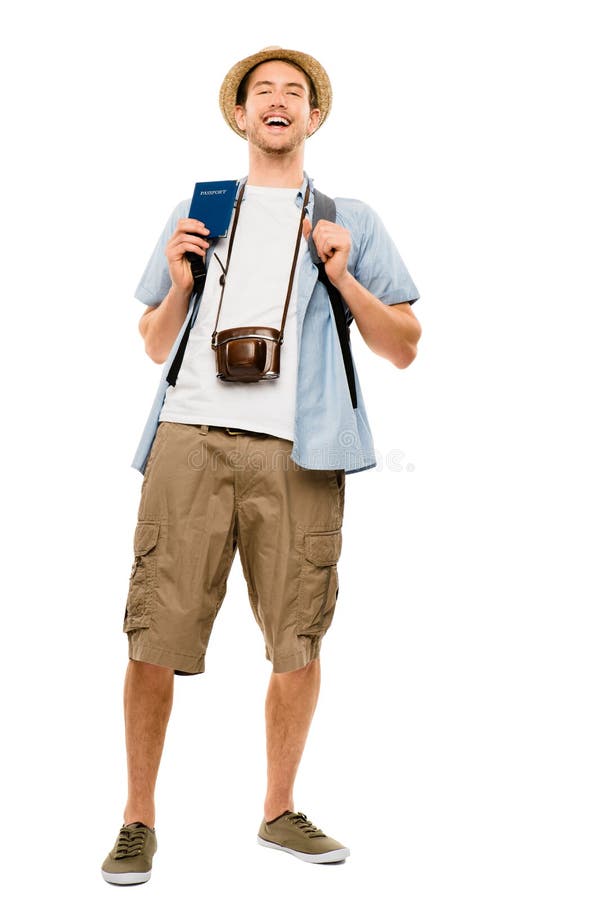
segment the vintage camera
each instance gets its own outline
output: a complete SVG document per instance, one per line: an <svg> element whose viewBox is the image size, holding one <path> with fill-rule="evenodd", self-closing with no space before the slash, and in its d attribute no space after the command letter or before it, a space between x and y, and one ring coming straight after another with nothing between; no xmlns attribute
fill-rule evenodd
<svg viewBox="0 0 601 900"><path fill-rule="evenodd" d="M254 382L278 378L280 373L280 348L283 342L283 336L279 330L268 326L242 326L222 330L213 334L212 347L216 352L217 378L227 381Z"/></svg>

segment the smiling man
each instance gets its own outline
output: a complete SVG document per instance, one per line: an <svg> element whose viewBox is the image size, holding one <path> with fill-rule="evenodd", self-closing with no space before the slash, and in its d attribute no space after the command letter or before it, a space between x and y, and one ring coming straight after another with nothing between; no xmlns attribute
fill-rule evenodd
<svg viewBox="0 0 601 900"><path fill-rule="evenodd" d="M369 348L402 370L413 361L422 329L410 307L420 296L391 238L373 209L358 200L336 198L334 210L303 170L305 141L323 125L331 109L331 85L323 66L309 54L273 46L236 63L224 77L219 102L228 125L249 144L249 174L238 182L237 201L227 238L212 238L204 223L189 217L190 199L178 204L167 222L135 293L148 308L139 323L147 354L164 368L157 394L132 465L144 475L134 541L134 557L123 626L130 652L123 693L129 788L122 828L101 869L104 880L121 885L148 881L156 848L154 791L173 698L174 675L202 674L212 627L225 595L229 571L238 548L253 614L261 630L271 671L265 704L267 785L257 843L314 864L343 861L351 851L341 842L326 834L294 806L293 787L319 694L321 641L331 624L339 593L337 565L341 551L346 475L376 467L373 440L348 338L353 319ZM250 373L267 331L281 324L278 373L224 378L212 339L219 328L246 330L237 371ZM194 255L205 263L204 283L196 283L189 258ZM224 820L214 840L227 839Z"/></svg>

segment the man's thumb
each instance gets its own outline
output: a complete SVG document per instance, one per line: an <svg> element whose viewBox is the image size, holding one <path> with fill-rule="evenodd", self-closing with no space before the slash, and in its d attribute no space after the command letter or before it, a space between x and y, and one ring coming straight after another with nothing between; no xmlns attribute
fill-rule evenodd
<svg viewBox="0 0 601 900"><path fill-rule="evenodd" d="M304 238L308 241L312 230L312 226L310 221L308 217L306 216L303 222L303 234Z"/></svg>

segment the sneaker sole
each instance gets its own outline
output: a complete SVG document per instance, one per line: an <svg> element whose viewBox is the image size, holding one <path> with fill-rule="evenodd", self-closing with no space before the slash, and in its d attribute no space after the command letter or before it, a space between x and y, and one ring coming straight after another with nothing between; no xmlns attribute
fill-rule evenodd
<svg viewBox="0 0 601 900"><path fill-rule="evenodd" d="M350 855L350 849L345 847L319 854L309 854L289 848L273 842L268 842L257 835L257 842L262 846L283 851L291 854L305 862L314 863L325 863L342 861Z"/></svg>
<svg viewBox="0 0 601 900"><path fill-rule="evenodd" d="M109 883L121 885L129 885L147 882L151 876L151 871L145 872L115 873L107 872L101 868L101 873L105 881Z"/></svg>

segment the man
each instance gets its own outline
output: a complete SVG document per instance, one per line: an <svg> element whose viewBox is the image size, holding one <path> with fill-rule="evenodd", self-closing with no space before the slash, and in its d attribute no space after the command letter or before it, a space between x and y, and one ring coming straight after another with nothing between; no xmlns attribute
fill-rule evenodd
<svg viewBox="0 0 601 900"><path fill-rule="evenodd" d="M272 46L237 63L223 81L219 100L227 123L249 144L249 173L239 184L235 221L226 238L212 242L203 222L188 217L190 200L179 203L167 224L135 294L148 308L139 323L147 354L165 367L163 377L133 464L144 476L134 543L135 552L123 629L128 634L129 658L124 695L129 791L120 835L101 868L106 881L122 884L148 881L156 848L154 790L172 702L174 675L203 673L209 635L225 594L227 578L238 545L253 614L262 631L272 670L266 699L267 789L258 842L316 864L344 860L350 849L324 833L294 807L293 786L319 693L321 640L330 625L338 595L337 563L340 553L346 474L377 465L356 369L352 394L333 308L309 251L311 237L329 280L343 298L346 325L354 319L368 347L402 369L413 361L421 330L410 306L419 296L399 254L376 214L360 201L336 199L336 221L314 221L315 191L303 168L305 141L324 123L331 105L331 86L324 68L308 54ZM258 323L275 327L280 323L285 296L289 302L278 379L249 382L218 379L211 338L219 308L219 329ZM206 260L206 279L200 302L188 255ZM172 368L185 335L187 341L175 380Z"/></svg>

